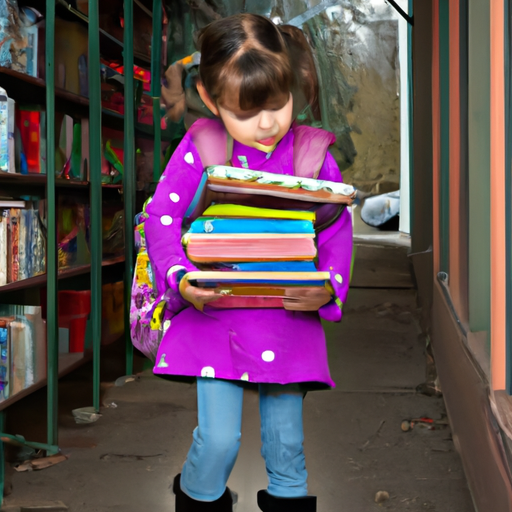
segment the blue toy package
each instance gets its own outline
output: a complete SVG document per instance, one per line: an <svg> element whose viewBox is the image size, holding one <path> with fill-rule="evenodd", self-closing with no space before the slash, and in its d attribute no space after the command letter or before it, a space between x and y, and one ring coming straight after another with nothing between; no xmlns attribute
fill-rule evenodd
<svg viewBox="0 0 512 512"><path fill-rule="evenodd" d="M9 396L9 346L8 327L0 327L0 401L6 400Z"/></svg>

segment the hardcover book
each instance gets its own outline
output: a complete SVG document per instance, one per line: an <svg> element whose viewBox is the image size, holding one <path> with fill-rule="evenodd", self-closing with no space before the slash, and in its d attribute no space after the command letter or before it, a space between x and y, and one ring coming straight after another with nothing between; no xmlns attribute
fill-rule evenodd
<svg viewBox="0 0 512 512"><path fill-rule="evenodd" d="M257 207L293 210L315 210L323 204L335 204L343 206L352 204L356 194L354 187L343 183L299 177L217 165L206 168L194 197L184 216L188 222L196 220L210 204L238 204Z"/></svg>
<svg viewBox="0 0 512 512"><path fill-rule="evenodd" d="M288 175L282 175L260 171L216 165L206 168L207 180L207 188L215 192L237 193L242 194L264 195L320 203L336 203L350 205L355 197L355 190L353 186L342 183Z"/></svg>
<svg viewBox="0 0 512 512"><path fill-rule="evenodd" d="M262 208L233 204L215 204L210 206L204 211L203 216L222 217L253 218L289 219L304 220L315 222L316 217L315 212L295 210L285 210L266 208Z"/></svg>
<svg viewBox="0 0 512 512"><path fill-rule="evenodd" d="M330 301L333 291L330 281L330 276L328 272L245 272L199 271L186 273L180 282L180 292L182 296L200 310L206 305L217 308L284 308L288 310L305 311L315 311Z"/></svg>
<svg viewBox="0 0 512 512"><path fill-rule="evenodd" d="M276 219L268 218L246 218L242 219L238 218L204 217L200 217L193 222L188 231L189 234L194 234L205 233L212 234L255 233L278 233L287 234L307 233L314 234L314 228L313 223L309 220Z"/></svg>
<svg viewBox="0 0 512 512"><path fill-rule="evenodd" d="M243 233L229 234L203 234L186 234L183 238L183 244L186 249L188 258L194 262L235 262L258 261L282 261L311 260L315 258L317 253L314 238L314 233L296 234Z"/></svg>

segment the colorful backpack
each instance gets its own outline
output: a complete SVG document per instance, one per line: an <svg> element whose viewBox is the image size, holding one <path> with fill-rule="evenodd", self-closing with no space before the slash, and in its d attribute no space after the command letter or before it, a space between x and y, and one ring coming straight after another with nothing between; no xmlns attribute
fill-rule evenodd
<svg viewBox="0 0 512 512"><path fill-rule="evenodd" d="M131 294L130 315L130 325L132 344L147 357L154 361L161 341L171 322L172 317L187 306L183 299L170 289L159 293L154 286L154 276L145 243L144 221L149 217L144 210L135 217L135 245L138 251L136 261ZM301 126L294 124L292 128L294 135L293 157L294 163L294 175L303 177L317 178L326 156L328 147L335 142L335 136L331 132L303 125ZM201 158L202 164L206 167L213 165L223 165L231 160L233 144L233 140L226 131L221 121L217 119L200 118L190 127L189 132ZM330 224L341 212L337 205L325 205L321 207L323 214L319 217L325 217ZM151 197L146 203L151 202Z"/></svg>

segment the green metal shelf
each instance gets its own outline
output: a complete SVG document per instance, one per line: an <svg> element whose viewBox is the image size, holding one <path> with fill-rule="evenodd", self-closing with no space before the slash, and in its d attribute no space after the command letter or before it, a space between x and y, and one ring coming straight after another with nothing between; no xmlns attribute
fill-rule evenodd
<svg viewBox="0 0 512 512"><path fill-rule="evenodd" d="M47 175L23 175L1 173L0 186L10 193L39 194L44 192L47 202L47 214L46 274L0 287L0 293L46 286L47 322L47 377L0 403L0 429L3 433L5 422L5 408L42 387L47 386L47 442L44 446L47 454L58 453L58 378L92 359L93 373L93 406L98 411L100 407L100 365L102 306L102 282L105 267L124 263L126 369L127 375L133 371L133 347L130 340L129 321L129 300L134 266L133 223L136 195L136 138L143 138L154 141L156 174L160 173L161 141L172 142L178 124L162 132L160 128L160 81L162 74L160 58L162 11L162 0L153 0L153 35L151 60L154 125L136 123L134 76L129 72L125 78L125 116L101 107L100 50L117 54L126 69L132 69L135 61L149 62L147 58L134 52L133 0L124 0L124 20L123 47L110 48L106 37L100 35L99 18L99 0L89 1L88 22L88 97L75 94L55 86L55 32L56 0L46 0L45 63L46 80L0 67L0 84L17 103L43 106L46 111L47 169L55 169L55 112L62 112L77 118L89 118L89 181L60 180L52 171ZM90 274L92 347L83 354L58 354L58 298L59 280L82 274ZM56 233L58 196L63 193L90 193L91 263L58 271L57 237ZM124 255L114 258L102 259L102 197L116 190L123 193L125 230L126 234ZM124 167L124 184L101 184L102 126L122 131L125 150ZM0 441L0 507L2 503L4 478L3 443Z"/></svg>
<svg viewBox="0 0 512 512"><path fill-rule="evenodd" d="M47 274L43 274L15 282L0 286L0 293L9 292L17 290L26 289L45 285L47 281ZM90 263L85 265L79 265L59 270L58 275L58 280L74 277L80 275L86 274L90 271L91 267ZM125 262L125 256L117 256L119 257L104 259L102 262L102 267L106 267Z"/></svg>
<svg viewBox="0 0 512 512"><path fill-rule="evenodd" d="M41 174L31 174L9 173L2 172L0 175L0 183L15 185L27 185L44 187L47 183L47 175ZM75 188L79 189L81 188L85 189L89 188L89 182L84 181L60 179L56 179L56 188ZM101 186L105 189L123 189L123 184L112 184L108 183Z"/></svg>

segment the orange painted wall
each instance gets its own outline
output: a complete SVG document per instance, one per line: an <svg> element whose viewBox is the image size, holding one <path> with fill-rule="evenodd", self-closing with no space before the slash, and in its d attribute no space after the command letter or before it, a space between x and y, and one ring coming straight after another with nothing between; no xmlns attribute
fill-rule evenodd
<svg viewBox="0 0 512 512"><path fill-rule="evenodd" d="M506 383L506 255L505 162L505 78L504 65L505 61L504 46L505 42L504 25L504 0L491 0L490 5L491 11L490 15L491 23L490 31L491 37L490 49L491 61L490 143L491 198L488 198L491 206L491 358L492 383L493 389L498 390L505 389Z"/></svg>

